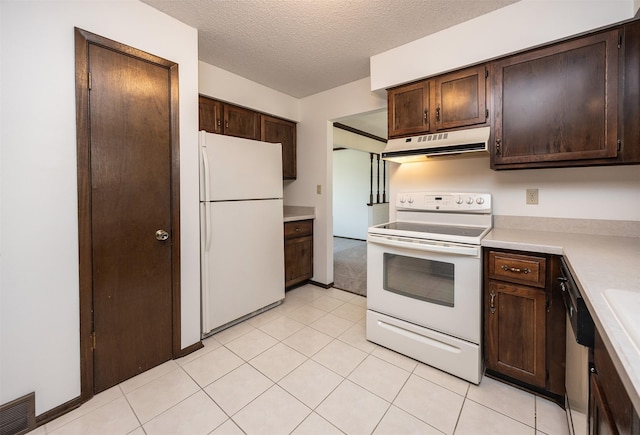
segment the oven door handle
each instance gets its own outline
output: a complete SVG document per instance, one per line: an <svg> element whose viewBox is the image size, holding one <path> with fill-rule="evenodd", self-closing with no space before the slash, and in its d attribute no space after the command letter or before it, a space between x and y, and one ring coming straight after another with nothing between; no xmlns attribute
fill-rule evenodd
<svg viewBox="0 0 640 435"><path fill-rule="evenodd" d="M368 242L383 245L430 252L434 252L479 257L479 247L473 246L468 246L453 244L442 242L409 239L400 237L375 235L369 234L368 237Z"/></svg>

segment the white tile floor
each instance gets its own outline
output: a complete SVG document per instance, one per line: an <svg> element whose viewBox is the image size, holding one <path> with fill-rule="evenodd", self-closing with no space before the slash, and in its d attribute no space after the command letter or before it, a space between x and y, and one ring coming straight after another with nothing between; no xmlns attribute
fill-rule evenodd
<svg viewBox="0 0 640 435"><path fill-rule="evenodd" d="M204 340L205 347L181 359L168 362L97 395L79 408L35 430L33 434L132 434L137 435L174 434L372 434L550 434L568 434L564 411L555 404L486 377L476 386L367 341L365 337L365 298L338 290L307 285L288 292L284 304Z"/></svg>

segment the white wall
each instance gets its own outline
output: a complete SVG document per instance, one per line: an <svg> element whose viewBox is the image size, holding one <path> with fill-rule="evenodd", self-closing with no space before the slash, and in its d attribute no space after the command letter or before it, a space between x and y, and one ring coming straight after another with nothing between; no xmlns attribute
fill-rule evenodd
<svg viewBox="0 0 640 435"><path fill-rule="evenodd" d="M391 203L394 204L398 193L418 190L435 191L451 191L490 192L493 196L493 214L499 215L640 221L640 165L575 168L557 168L525 170L490 171L488 157L469 158L456 158L404 164L391 163ZM525 205L525 192L527 188L539 188L539 205ZM393 206L391 215L395 217L395 210Z"/></svg>
<svg viewBox="0 0 640 435"><path fill-rule="evenodd" d="M371 57L370 65L372 90L381 90L404 83L456 69L538 45L632 18L638 10L640 3L636 0L522 0L515 3L471 20Z"/></svg>
<svg viewBox="0 0 640 435"><path fill-rule="evenodd" d="M333 235L364 240L366 239L369 217L369 205L368 207L370 188L370 156L368 152L350 149L333 151ZM376 184L374 179L374 193Z"/></svg>
<svg viewBox="0 0 640 435"><path fill-rule="evenodd" d="M199 61L199 82L198 89L200 94L248 108L297 122L300 118L300 103L298 99L292 97L209 64Z"/></svg>
<svg viewBox="0 0 640 435"><path fill-rule="evenodd" d="M78 248L77 199L74 26L132 46L179 63L180 115L182 315L182 347L199 341L199 273L197 124L198 120L197 105L198 83L197 34L195 30L136 0L47 1L3 0L0 4L1 26L1 92L2 212L1 235L0 404L32 391L36 391L36 416L79 396L80 392Z"/></svg>
<svg viewBox="0 0 640 435"><path fill-rule="evenodd" d="M333 283L333 244L332 167L333 129L331 121L337 118L384 108L386 104L386 97L382 97L370 91L370 80L366 78L323 92L301 99L301 122L298 126L298 180L285 185L285 204L314 206L316 211L316 219L314 227L314 281L324 284ZM317 185L321 186L321 194L316 193Z"/></svg>

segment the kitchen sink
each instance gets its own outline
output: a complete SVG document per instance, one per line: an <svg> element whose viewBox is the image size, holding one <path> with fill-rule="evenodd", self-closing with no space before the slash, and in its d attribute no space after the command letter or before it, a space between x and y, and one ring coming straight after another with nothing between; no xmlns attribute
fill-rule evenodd
<svg viewBox="0 0 640 435"><path fill-rule="evenodd" d="M627 290L615 289L606 289L603 294L604 298L620 324L633 343L637 351L640 352L640 314L640 292L636 292Z"/></svg>

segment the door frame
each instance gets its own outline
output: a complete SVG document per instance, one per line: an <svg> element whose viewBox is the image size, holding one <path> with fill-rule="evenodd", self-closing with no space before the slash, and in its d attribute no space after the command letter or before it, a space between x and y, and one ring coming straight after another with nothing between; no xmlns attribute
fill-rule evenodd
<svg viewBox="0 0 640 435"><path fill-rule="evenodd" d="M74 31L75 37L75 61L77 161L79 258L79 289L81 401L88 401L94 394L93 318L92 251L91 224L91 182L89 96L89 65L88 61L89 45L93 44L144 60L166 68L169 74L170 92L169 96L171 140L170 148L171 158L171 217L172 295L172 353L174 358L181 356L180 273L180 244L179 123L178 64L75 27Z"/></svg>

